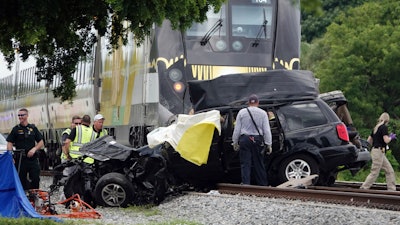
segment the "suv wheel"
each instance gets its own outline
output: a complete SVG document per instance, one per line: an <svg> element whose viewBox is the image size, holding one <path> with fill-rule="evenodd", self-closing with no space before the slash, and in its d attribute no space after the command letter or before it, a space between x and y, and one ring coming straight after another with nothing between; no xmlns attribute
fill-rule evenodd
<svg viewBox="0 0 400 225"><path fill-rule="evenodd" d="M305 155L293 155L282 162L279 172L279 178L281 182L282 183L286 182L291 179L300 179L315 174L319 175L319 169L317 164L315 160L309 156Z"/></svg>
<svg viewBox="0 0 400 225"><path fill-rule="evenodd" d="M111 207L127 207L128 204L132 202L134 190L132 183L122 174L118 173L109 173L101 177L98 182L95 188L95 192L96 200L99 205Z"/></svg>

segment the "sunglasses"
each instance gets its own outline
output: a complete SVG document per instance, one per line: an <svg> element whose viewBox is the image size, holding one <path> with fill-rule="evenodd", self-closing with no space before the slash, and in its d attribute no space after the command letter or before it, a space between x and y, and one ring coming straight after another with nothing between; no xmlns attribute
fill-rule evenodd
<svg viewBox="0 0 400 225"><path fill-rule="evenodd" d="M18 117L22 117L26 115L27 114L18 114Z"/></svg>
<svg viewBox="0 0 400 225"><path fill-rule="evenodd" d="M81 125L81 123L73 123L76 125Z"/></svg>

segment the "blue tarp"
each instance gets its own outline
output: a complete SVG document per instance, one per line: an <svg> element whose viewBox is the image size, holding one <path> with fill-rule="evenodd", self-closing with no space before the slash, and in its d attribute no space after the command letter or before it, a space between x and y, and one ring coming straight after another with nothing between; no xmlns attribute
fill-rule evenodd
<svg viewBox="0 0 400 225"><path fill-rule="evenodd" d="M35 211L35 210L28 199L24 191L18 175L18 173L14 165L13 159L11 153L7 151L0 155L0 216L3 217L20 218L18 217L41 218L49 218L58 221L62 221L57 218L49 217L41 215Z"/></svg>

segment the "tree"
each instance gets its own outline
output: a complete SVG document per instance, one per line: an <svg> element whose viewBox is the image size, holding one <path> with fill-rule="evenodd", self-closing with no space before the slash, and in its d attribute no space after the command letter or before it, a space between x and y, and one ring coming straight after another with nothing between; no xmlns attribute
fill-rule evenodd
<svg viewBox="0 0 400 225"><path fill-rule="evenodd" d="M400 32L398 28L400 24L400 2L393 0L384 0L377 2L369 2L340 14L328 28L324 36L312 43L309 59L314 59L312 69L320 80L320 91L324 92L339 89L343 91L349 101L349 107L352 112L353 119L357 127L374 127L377 117L386 110L393 118L399 118L400 92L400 77L398 76L400 69L397 65L400 60L400 47L397 43L400 37Z"/></svg>
<svg viewBox="0 0 400 225"><path fill-rule="evenodd" d="M67 100L71 101L76 94L75 89L76 85L72 77L77 62L90 53L93 45L97 40L97 35L109 37L111 50L119 47L120 40L126 44L128 32L133 32L137 43L142 42L154 23L159 25L165 19L169 19L174 29L186 29L194 22L203 22L206 18L206 13L211 6L218 11L224 0L135 0L131 1L115 0L54 0L50 1L36 0L2 0L0 4L0 51L4 54L9 66L15 61L15 47L23 61L31 55L36 59L38 69L36 73L38 81L43 80L52 81L55 75L61 77L61 85L53 90L55 97L61 97L61 101ZM123 26L123 22L127 22L130 26Z"/></svg>
<svg viewBox="0 0 400 225"><path fill-rule="evenodd" d="M342 12L348 9L362 4L369 0L320 0L318 7L311 7L312 11L308 5L308 0L306 5L303 0L302 3L301 11L302 19L302 40L308 42L320 37L326 32L326 27L328 27L336 17L338 15Z"/></svg>

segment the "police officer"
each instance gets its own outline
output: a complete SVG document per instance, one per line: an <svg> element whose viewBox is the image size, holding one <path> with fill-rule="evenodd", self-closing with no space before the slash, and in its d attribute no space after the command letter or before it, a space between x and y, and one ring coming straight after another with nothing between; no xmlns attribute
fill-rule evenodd
<svg viewBox="0 0 400 225"><path fill-rule="evenodd" d="M68 160L72 159L73 158L77 158L82 155L76 153L83 145L84 144L92 141L96 139L97 133L93 131L92 127L90 126L91 120L89 115L84 115L82 118L81 123L83 124L77 126L71 130L71 132L65 143L65 154ZM84 162L88 163L92 163L95 161L91 158L87 157L84 161Z"/></svg>
<svg viewBox="0 0 400 225"><path fill-rule="evenodd" d="M236 119L236 123L232 137L233 145L235 151L239 150L239 154L241 167L242 184L250 184L251 178L252 167L254 167L254 174L255 180L258 185L266 186L268 184L266 171L264 163L265 146L271 146L272 140L271 132L267 113L263 110L259 108L259 101L257 95L250 95L248 102L249 107L241 109L237 115Z"/></svg>
<svg viewBox="0 0 400 225"><path fill-rule="evenodd" d="M108 135L108 133L106 129L103 129L103 125L105 118L100 114L96 114L94 118L93 129L97 134L96 138L102 137L103 136Z"/></svg>
<svg viewBox="0 0 400 225"><path fill-rule="evenodd" d="M392 191L396 191L396 179L394 170L392 166L387 158L385 154L387 145L392 141L396 139L396 134L392 133L388 134L388 124L390 120L390 117L388 113L385 112L380 115L378 122L372 131L367 140L369 144L373 146L371 150L371 154L372 162L371 169L370 173L360 188L363 189L369 189L373 184L376 180L381 170L384 170L385 172L387 186L387 190Z"/></svg>
<svg viewBox="0 0 400 225"><path fill-rule="evenodd" d="M12 151L14 145L17 150L23 150L20 155L21 159L17 160L19 164L19 177L24 190L33 189L39 189L40 177L40 166L37 151L41 149L44 145L43 137L42 135L34 124L28 124L28 109L23 108L18 111L18 118L20 123L14 127L10 133L7 137L7 149ZM28 174L31 181L30 183L27 178Z"/></svg>

